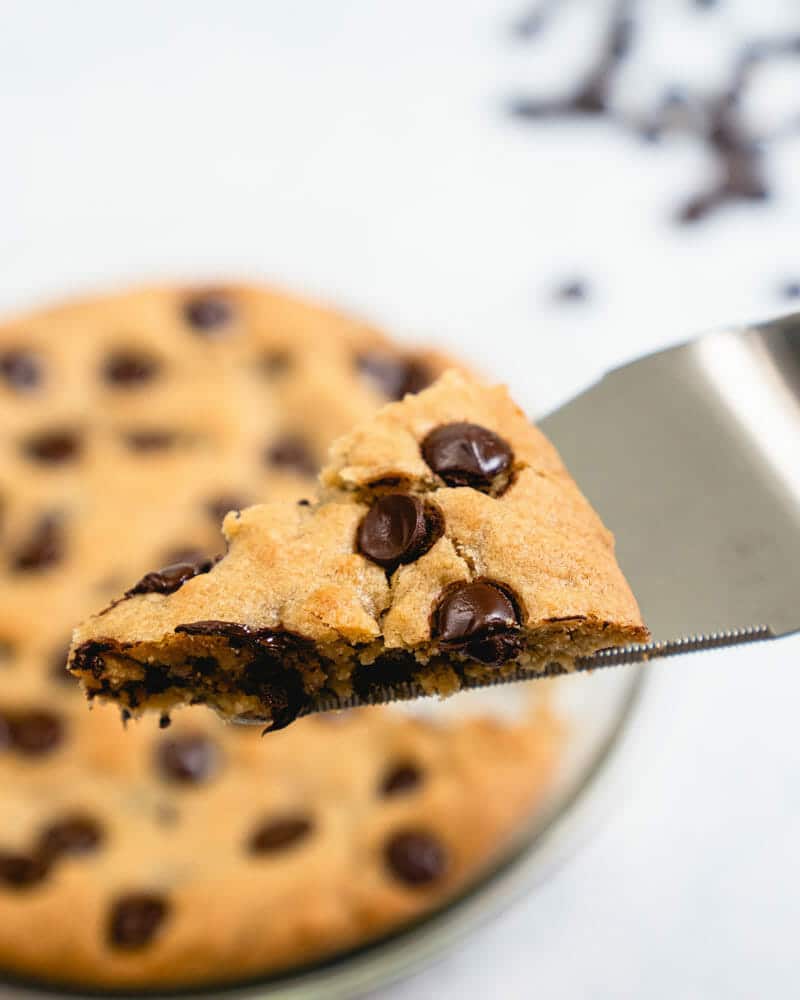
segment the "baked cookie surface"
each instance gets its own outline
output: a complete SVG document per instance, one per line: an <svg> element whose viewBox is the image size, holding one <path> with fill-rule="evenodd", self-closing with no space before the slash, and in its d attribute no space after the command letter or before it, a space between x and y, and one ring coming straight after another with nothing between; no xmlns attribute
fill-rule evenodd
<svg viewBox="0 0 800 1000"><path fill-rule="evenodd" d="M551 444L527 420L502 387L489 388L454 371L446 373L429 388L388 405L334 443L314 502L277 501L230 513L224 523L227 551L219 561L184 562L147 574L121 598L76 631L70 667L83 681L89 696L112 698L131 712L207 703L227 719L260 721L279 729L313 706L315 697L331 692L343 699L403 680L415 680L427 691L446 695L459 689L464 678L492 680L503 670L541 672L556 663L565 670L600 649L648 640L637 605L614 558L613 540L566 471Z"/></svg>
<svg viewBox="0 0 800 1000"><path fill-rule="evenodd" d="M265 289L223 284L212 288L147 288L16 317L0 327L0 741L0 967L17 974L80 986L161 987L235 980L305 963L354 946L424 913L463 887L496 856L542 797L556 768L561 728L544 706L513 722L487 717L420 719L380 709L305 720L264 740L252 729L224 726L207 709L176 710L169 730L150 717L122 728L118 709L87 703L65 667L70 632L76 623L142 577L154 565L216 556L224 548L218 525L225 512L255 502L305 498L332 439L391 399L419 389L443 368L434 354L404 352L364 323Z"/></svg>

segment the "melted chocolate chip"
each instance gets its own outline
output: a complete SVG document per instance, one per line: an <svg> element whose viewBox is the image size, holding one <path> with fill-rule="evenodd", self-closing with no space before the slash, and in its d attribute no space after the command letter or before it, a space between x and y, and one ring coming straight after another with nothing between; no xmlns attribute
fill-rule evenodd
<svg viewBox="0 0 800 1000"><path fill-rule="evenodd" d="M164 730L168 729L171 725L172 720L168 713L162 713L159 718L158 726L160 730Z"/></svg>
<svg viewBox="0 0 800 1000"><path fill-rule="evenodd" d="M0 885L16 889L30 888L43 880L48 873L48 866L45 859L34 854L33 855L18 853L0 852Z"/></svg>
<svg viewBox="0 0 800 1000"><path fill-rule="evenodd" d="M287 435L278 440L268 447L264 454L265 462L275 468L296 473L303 476L312 477L316 475L318 465L302 438L294 435Z"/></svg>
<svg viewBox="0 0 800 1000"><path fill-rule="evenodd" d="M159 364L155 359L148 355L132 349L120 349L111 355L106 361L103 367L103 376L108 383L121 387L134 387L145 383L153 379L158 372Z"/></svg>
<svg viewBox="0 0 800 1000"><path fill-rule="evenodd" d="M405 358L379 351L374 351L357 356L356 361L358 369L372 381L389 400L400 400L407 394L414 394L429 386L434 379L434 374L425 363L417 359Z"/></svg>
<svg viewBox="0 0 800 1000"><path fill-rule="evenodd" d="M163 897L150 893L132 893L117 899L111 910L108 927L108 938L111 945L117 948L128 950L135 950L146 946L152 941L169 912L169 905Z"/></svg>
<svg viewBox="0 0 800 1000"><path fill-rule="evenodd" d="M444 846L438 838L426 832L420 831L405 831L394 834L386 843L384 857L389 870L399 880L409 886L425 886L435 882L442 878L447 868L447 856Z"/></svg>
<svg viewBox="0 0 800 1000"><path fill-rule="evenodd" d="M408 762L401 762L393 767L384 777L380 787L380 794L384 797L389 797L411 791L421 784L423 776L421 771L415 764Z"/></svg>
<svg viewBox="0 0 800 1000"><path fill-rule="evenodd" d="M161 773L167 780L182 784L198 784L209 780L220 767L220 753L216 744L203 734L189 733L165 739L156 747L156 760Z"/></svg>
<svg viewBox="0 0 800 1000"><path fill-rule="evenodd" d="M77 458L81 450L81 441L79 435L72 431L66 430L56 430L37 433L29 437L22 445L23 451L28 458L44 464L63 464Z"/></svg>
<svg viewBox="0 0 800 1000"><path fill-rule="evenodd" d="M230 323L234 316L232 304L218 294L207 293L193 298L186 302L183 309L184 318L188 324L196 333L206 336L212 336L221 333Z"/></svg>
<svg viewBox="0 0 800 1000"><path fill-rule="evenodd" d="M467 486L484 490L491 487L496 476L509 470L513 461L513 453L509 444L494 432L479 425L463 422L456 422L437 427L427 435L421 446L423 457L432 470L440 476L449 487Z"/></svg>
<svg viewBox="0 0 800 1000"><path fill-rule="evenodd" d="M247 506L247 501L240 496L233 494L228 494L213 498L206 504L206 508L211 518L216 522L221 522L229 511L238 511Z"/></svg>
<svg viewBox="0 0 800 1000"><path fill-rule="evenodd" d="M295 845L310 834L313 828L311 820L305 814L295 816L287 816L267 821L258 827L248 841L248 848L251 853L260 854L280 851Z"/></svg>
<svg viewBox="0 0 800 1000"><path fill-rule="evenodd" d="M487 665L499 665L519 654L522 647L519 612L507 589L497 583L479 580L472 582L454 584L445 590L433 614L432 627L433 637L438 640L442 649L462 653Z"/></svg>
<svg viewBox="0 0 800 1000"><path fill-rule="evenodd" d="M165 450L173 446L177 440L177 436L173 431L154 429L138 430L123 433L123 439L125 443L131 450L146 453Z"/></svg>
<svg viewBox="0 0 800 1000"><path fill-rule="evenodd" d="M371 693L377 688L392 688L411 681L419 665L413 655L404 651L393 651L381 654L372 664L358 664L353 671L352 676L353 688L361 699L368 700Z"/></svg>
<svg viewBox="0 0 800 1000"><path fill-rule="evenodd" d="M34 709L10 714L7 719L10 725L10 742L13 749L26 756L42 756L55 750L64 741L65 731L63 720L52 712Z"/></svg>
<svg viewBox="0 0 800 1000"><path fill-rule="evenodd" d="M98 822L91 817L76 814L53 823L42 832L38 844L40 855L50 860L66 855L79 855L89 853L97 849L104 839L103 831Z"/></svg>
<svg viewBox="0 0 800 1000"><path fill-rule="evenodd" d="M242 623L212 620L181 624L175 627L175 632L181 634L208 636L226 638L232 647L246 646L263 653L269 653L276 658L291 652L300 653L310 648L311 642L294 633L278 629L262 628L254 628Z"/></svg>
<svg viewBox="0 0 800 1000"><path fill-rule="evenodd" d="M18 391L30 391L35 388L41 380L42 374L41 364L35 355L23 349L10 349L0 355L0 375L10 387Z"/></svg>
<svg viewBox="0 0 800 1000"><path fill-rule="evenodd" d="M370 560L390 571L394 570L398 565L414 561L431 548L443 531L443 520L438 511L417 497L402 493L392 493L379 498L372 506L359 525L357 536L358 550Z"/></svg>
<svg viewBox="0 0 800 1000"><path fill-rule="evenodd" d="M161 569L147 574L132 588L126 592L125 597L129 597L140 594L157 593L166 595L175 592L188 580L198 575L209 572L217 560L203 556L199 560L176 562Z"/></svg>
<svg viewBox="0 0 800 1000"><path fill-rule="evenodd" d="M43 570L54 566L63 559L65 547L64 536L61 519L55 515L46 515L41 518L31 534L12 554L11 567L18 572L30 572Z"/></svg>

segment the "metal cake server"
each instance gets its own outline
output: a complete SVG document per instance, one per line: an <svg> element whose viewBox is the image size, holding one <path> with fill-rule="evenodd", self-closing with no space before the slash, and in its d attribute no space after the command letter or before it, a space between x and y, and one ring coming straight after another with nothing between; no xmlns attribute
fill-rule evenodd
<svg viewBox="0 0 800 1000"><path fill-rule="evenodd" d="M616 537L618 560L632 587L654 639L647 644L605 650L577 662L576 669L582 671L783 636L800 630L800 317L798 313L750 327L715 332L620 367L540 422L585 494ZM405 682L372 691L369 697L342 700L322 695L309 710L320 711L423 697L426 693L415 683ZM543 676L520 670L499 682ZM486 680L463 685L487 686ZM550 674L563 672L556 664Z"/></svg>

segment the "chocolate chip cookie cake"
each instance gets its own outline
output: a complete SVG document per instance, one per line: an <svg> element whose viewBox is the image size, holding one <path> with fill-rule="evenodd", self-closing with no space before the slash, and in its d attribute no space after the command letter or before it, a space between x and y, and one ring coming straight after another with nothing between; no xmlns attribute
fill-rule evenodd
<svg viewBox="0 0 800 1000"><path fill-rule="evenodd" d="M558 762L560 725L539 699L513 720L486 713L421 717L378 709L308 718L263 739L253 728L225 726L206 708L176 710L166 730L153 715L123 727L118 708L97 703L90 709L64 663L72 628L157 566L211 564L225 547L218 526L225 513L257 502L299 501L313 494L313 478L331 442L389 401L424 388L445 366L434 353L403 351L365 323L264 289L228 286L145 289L20 316L0 326L0 805L0 968L16 975L81 987L162 988L239 980L311 962L379 936L441 904L488 866L544 795Z"/></svg>
<svg viewBox="0 0 800 1000"><path fill-rule="evenodd" d="M226 718L256 720L279 729L310 709L320 693L332 692L344 700L357 691L367 695L391 681L414 680L431 693L452 694L467 676L489 681L505 670L539 673L557 663L562 670L599 649L648 640L635 600L614 558L612 538L564 468L554 448L513 403L502 387L490 388L452 370L427 389L390 404L335 442L314 503L275 501L228 514L223 530L229 547L222 558L174 565L148 574L116 602L77 630L70 668L81 677L89 695L115 699L133 714L150 707L167 711L179 704L209 704Z"/></svg>

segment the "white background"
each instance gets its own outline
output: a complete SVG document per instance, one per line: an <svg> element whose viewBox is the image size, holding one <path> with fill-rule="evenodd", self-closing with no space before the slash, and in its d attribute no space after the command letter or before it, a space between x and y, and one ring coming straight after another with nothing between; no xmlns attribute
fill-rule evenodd
<svg viewBox="0 0 800 1000"><path fill-rule="evenodd" d="M776 197L769 205L732 208L695 230L670 223L676 205L700 186L710 167L692 142L650 147L604 124L524 126L502 115L503 100L511 93L562 89L580 71L602 3L574 1L539 42L515 42L508 29L521 7L489 0L284 0L280 2L8 0L0 3L0 305L6 310L134 279L219 276L268 278L365 312L399 335L440 341L507 382L532 412L545 410L587 384L609 365L707 328L790 309L776 292L783 279L800 277L800 141L785 141L771 160ZM382 994L388 1000L418 998L792 998L800 992L796 937L800 926L800 834L799 643L783 643L665 663L638 726L637 765L625 799L602 831L552 880L433 969ZM620 104L644 107L665 82L713 87L741 31L800 21L795 3L721 1L718 11L699 13L688 0L649 0L642 47L621 81ZM765 74L750 110L761 122L800 112L800 76L785 68ZM594 291L589 303L563 306L550 301L555 283L585 275Z"/></svg>

